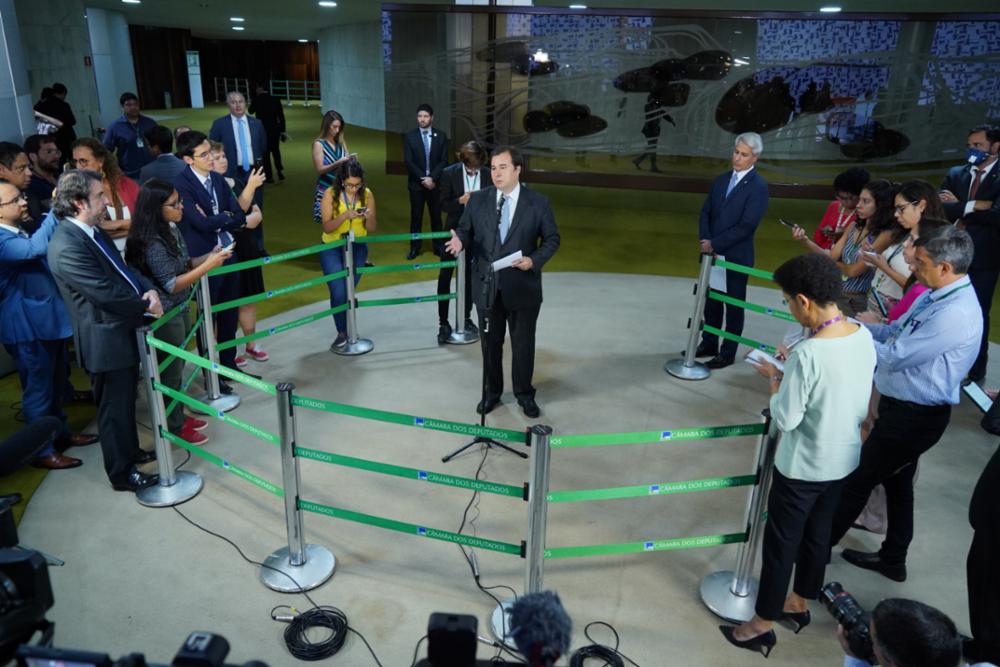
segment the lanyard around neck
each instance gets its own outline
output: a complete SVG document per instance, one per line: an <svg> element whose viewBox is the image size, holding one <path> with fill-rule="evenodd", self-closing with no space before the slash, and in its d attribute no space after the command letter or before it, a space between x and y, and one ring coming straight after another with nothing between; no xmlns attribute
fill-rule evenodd
<svg viewBox="0 0 1000 667"><path fill-rule="evenodd" d="M463 167L463 176L465 180L466 188L466 192L472 192L479 188L473 187L478 184L480 174L479 170L470 178L466 170Z"/></svg>
<svg viewBox="0 0 1000 667"><path fill-rule="evenodd" d="M926 298L916 304L912 309L913 312L909 315L898 331L902 332L913 319L932 304L943 301L962 289L972 286L970 282L966 283L952 289L945 293L939 298L936 299L932 297L930 292L927 293Z"/></svg>

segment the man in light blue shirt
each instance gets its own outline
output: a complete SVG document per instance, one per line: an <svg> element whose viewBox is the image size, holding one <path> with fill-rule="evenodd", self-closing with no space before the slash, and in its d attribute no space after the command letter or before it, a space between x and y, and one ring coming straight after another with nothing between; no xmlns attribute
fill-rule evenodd
<svg viewBox="0 0 1000 667"><path fill-rule="evenodd" d="M115 151L120 167L125 175L133 179L138 179L142 168L154 159L145 143L145 134L156 125L155 120L141 114L139 100L133 92L125 92L119 97L123 115L108 125L102 143L110 150Z"/></svg>
<svg viewBox="0 0 1000 667"><path fill-rule="evenodd" d="M885 488L889 524L880 551L868 553L845 548L842 556L853 565L878 572L895 581L906 580L905 558L913 535L913 479L919 457L939 440L949 423L951 406L959 402L960 386L978 354L982 331L982 313L967 274L973 255L972 240L965 231L949 226L923 234L915 243L913 275L928 288L899 319L888 325L868 325L876 344L877 365L874 382L881 395L878 407L878 418L862 449L859 467L847 478L832 526L831 545L838 543L863 509L872 490L881 483Z"/></svg>

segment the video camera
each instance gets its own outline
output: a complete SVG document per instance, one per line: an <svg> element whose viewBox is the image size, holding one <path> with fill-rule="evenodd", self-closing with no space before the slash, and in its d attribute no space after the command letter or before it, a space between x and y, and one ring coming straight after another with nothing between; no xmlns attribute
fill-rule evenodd
<svg viewBox="0 0 1000 667"><path fill-rule="evenodd" d="M854 596L845 590L839 582L831 582L822 587L820 598L833 617L843 628L851 653L855 656L872 664L877 664L874 652L870 629L871 616L860 605Z"/></svg>

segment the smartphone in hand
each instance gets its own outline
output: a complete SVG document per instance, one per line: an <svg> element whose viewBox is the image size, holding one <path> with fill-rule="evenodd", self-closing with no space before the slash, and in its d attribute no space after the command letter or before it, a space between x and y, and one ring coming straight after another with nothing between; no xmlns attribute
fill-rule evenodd
<svg viewBox="0 0 1000 667"><path fill-rule="evenodd" d="M797 225L782 218L779 218L779 223L789 228L793 228L797 226Z"/></svg>

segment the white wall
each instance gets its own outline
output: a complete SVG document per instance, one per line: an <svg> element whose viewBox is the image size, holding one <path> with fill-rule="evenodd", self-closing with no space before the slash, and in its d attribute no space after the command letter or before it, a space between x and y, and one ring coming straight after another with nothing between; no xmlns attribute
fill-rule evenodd
<svg viewBox="0 0 1000 667"><path fill-rule="evenodd" d="M354 24L332 26L322 30L319 37L319 65L323 112L335 108L344 118L347 123L380 130L385 130L385 101L382 52L381 20Z"/></svg>
<svg viewBox="0 0 1000 667"><path fill-rule="evenodd" d="M34 133L34 124L32 111L33 100L24 63L23 45L13 0L0 0L0 140L22 144L24 136Z"/></svg>

